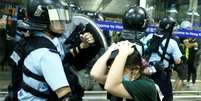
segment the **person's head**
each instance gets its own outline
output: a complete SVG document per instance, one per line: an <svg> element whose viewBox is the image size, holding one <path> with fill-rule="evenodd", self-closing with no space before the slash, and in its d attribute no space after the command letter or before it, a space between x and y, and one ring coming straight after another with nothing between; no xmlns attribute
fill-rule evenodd
<svg viewBox="0 0 201 101"><path fill-rule="evenodd" d="M19 8L17 14L17 19L20 20L25 20L26 16L26 13L25 8Z"/></svg>
<svg viewBox="0 0 201 101"><path fill-rule="evenodd" d="M44 31L49 33L50 35L55 36L60 36L64 31L64 24L70 21L70 20L71 19L70 12L67 5L63 5L59 0L28 0L27 5L27 12L28 20L27 22L30 26L30 30L37 31Z"/></svg>
<svg viewBox="0 0 201 101"><path fill-rule="evenodd" d="M141 75L145 67L143 64L142 59L142 50L143 50L141 46L137 44L136 44L132 47L134 48L134 52L132 54L128 56L125 64L124 72L125 74L130 73L132 74L130 75L137 75L137 74ZM110 58L107 62L107 66L109 66L109 68L112 64L114 60L118 53L118 50L114 51L113 51Z"/></svg>
<svg viewBox="0 0 201 101"><path fill-rule="evenodd" d="M30 26L26 23L24 22L22 21L24 20L18 20L17 23L16 27L18 32L22 33L23 36L26 37L30 36L29 30L28 30Z"/></svg>
<svg viewBox="0 0 201 101"><path fill-rule="evenodd" d="M166 36L169 36L170 33L171 35L176 22L174 18L169 16L165 17L163 17L159 22L159 31Z"/></svg>
<svg viewBox="0 0 201 101"><path fill-rule="evenodd" d="M124 13L122 21L123 22L123 26L125 30L138 31L145 31L146 27L147 29L148 21L148 16L146 10L144 8L135 6L136 7L131 7Z"/></svg>
<svg viewBox="0 0 201 101"><path fill-rule="evenodd" d="M180 28L185 29L191 29L192 27L192 23L189 21L182 21L180 25Z"/></svg>
<svg viewBox="0 0 201 101"><path fill-rule="evenodd" d="M148 25L148 16L146 10L144 8L135 6L136 7L131 7L124 13L122 21L124 29L124 30L121 35L121 40L130 40L130 41L132 40L133 42L138 41L143 37L145 36L145 32Z"/></svg>
<svg viewBox="0 0 201 101"><path fill-rule="evenodd" d="M143 50L139 49L140 48L135 46L133 47L135 51L130 55L128 56L125 64L125 70L132 72L135 72L135 76L137 72L137 74L141 74L143 71L145 67L144 67L142 63L142 59L141 52L139 52Z"/></svg>

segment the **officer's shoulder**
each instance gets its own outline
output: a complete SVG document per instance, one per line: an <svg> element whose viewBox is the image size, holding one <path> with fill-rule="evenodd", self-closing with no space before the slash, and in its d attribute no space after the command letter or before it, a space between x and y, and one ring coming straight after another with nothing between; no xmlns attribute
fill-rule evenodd
<svg viewBox="0 0 201 101"><path fill-rule="evenodd" d="M178 43L177 42L176 40L171 38L170 41L170 42L174 43Z"/></svg>
<svg viewBox="0 0 201 101"><path fill-rule="evenodd" d="M44 48L39 48L34 50L34 51L31 52L38 55L46 55L59 54L57 51L57 50L47 48L43 47Z"/></svg>

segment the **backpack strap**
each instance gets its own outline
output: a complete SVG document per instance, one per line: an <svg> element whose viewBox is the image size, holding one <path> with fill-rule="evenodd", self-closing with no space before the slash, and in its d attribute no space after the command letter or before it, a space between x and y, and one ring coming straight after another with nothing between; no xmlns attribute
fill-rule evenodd
<svg viewBox="0 0 201 101"><path fill-rule="evenodd" d="M165 53L171 58L169 59L166 57L163 58L170 63L168 64L171 64L171 59L172 55L168 53ZM162 57L162 54L159 52L156 53L161 57Z"/></svg>
<svg viewBox="0 0 201 101"><path fill-rule="evenodd" d="M37 90L31 87L24 82L22 80L21 86L24 91L25 89L25 91L30 93L35 96L43 98L48 98L49 96L49 94L44 93Z"/></svg>
<svg viewBox="0 0 201 101"><path fill-rule="evenodd" d="M40 76L32 72L28 69L27 68L27 67L23 65L22 70L23 73L27 76L35 79L42 82L46 82L43 76Z"/></svg>
<svg viewBox="0 0 201 101"><path fill-rule="evenodd" d="M165 44L164 48L163 49L162 43L161 41L161 45L160 45L162 49L162 51L161 60L159 61L163 61L165 58L165 54L167 54L167 48L169 43L170 37L168 37Z"/></svg>
<svg viewBox="0 0 201 101"><path fill-rule="evenodd" d="M144 57L145 56L145 52L144 43L139 40L137 40L136 43L140 45L142 48L142 52L141 56Z"/></svg>

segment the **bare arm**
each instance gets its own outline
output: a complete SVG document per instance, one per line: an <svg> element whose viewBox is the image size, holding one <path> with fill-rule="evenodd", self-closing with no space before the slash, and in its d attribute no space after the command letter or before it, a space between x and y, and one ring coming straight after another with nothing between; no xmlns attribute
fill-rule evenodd
<svg viewBox="0 0 201 101"><path fill-rule="evenodd" d="M106 79L107 65L106 66L107 61L109 58L111 54L111 52L110 51L106 51L96 62L90 72L91 77L92 77L98 82L102 84L104 84Z"/></svg>
<svg viewBox="0 0 201 101"><path fill-rule="evenodd" d="M118 47L118 45L114 43L107 49L107 50L96 62L91 70L90 75L97 81L102 84L105 84L105 82L107 74L106 75L107 71L107 66L106 64L111 55L112 51L116 50Z"/></svg>
<svg viewBox="0 0 201 101"><path fill-rule="evenodd" d="M121 45L119 49L119 52L114 61L112 65L110 70L109 71L105 84L104 89L105 87L105 91L106 90L113 95L120 97L124 97L127 98L132 99L132 97L124 87L122 83L122 78L124 67L126 62L127 56L133 52L133 48L130 47L132 46L126 46L126 43L125 45Z"/></svg>

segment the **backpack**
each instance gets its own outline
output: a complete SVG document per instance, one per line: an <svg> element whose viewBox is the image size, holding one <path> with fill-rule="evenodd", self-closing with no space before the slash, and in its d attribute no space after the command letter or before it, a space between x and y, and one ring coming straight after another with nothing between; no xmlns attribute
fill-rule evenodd
<svg viewBox="0 0 201 101"><path fill-rule="evenodd" d="M52 42L48 39L43 37L35 36L29 36L31 37L27 37L19 41L15 47L13 52L11 56L10 55L9 64L10 66L12 71L11 74L12 76L11 83L8 87L8 95L5 100L6 101L18 101L17 97L17 93L21 88L35 96L44 98L51 99L51 101L56 101L57 97L56 93L54 93L50 88L50 95L40 92L27 85L23 82L22 74L24 73L24 75L28 76L40 81L45 81L44 77L40 76L37 75L28 70L24 65L24 59L33 51L40 48L47 48L52 52L54 52L59 54L57 51L57 49ZM14 59L13 57L12 59L12 55L16 58Z"/></svg>
<svg viewBox="0 0 201 101"><path fill-rule="evenodd" d="M169 62L169 67L171 67L171 65L175 64L172 54L167 53L167 48L169 43L170 37L166 39L168 40L166 42L164 47L162 44L163 41L166 37L165 36L161 37L154 35L153 36L147 43L147 47L148 47L146 51L145 52L146 59L149 59L152 53L157 53L161 58L161 62L163 59ZM160 65L157 64L156 68L157 67L161 67L163 63L161 63L163 62L159 63ZM159 51L159 47L161 47L161 48L163 52L164 53L160 53ZM168 59L167 57L164 56L167 55L171 58Z"/></svg>
<svg viewBox="0 0 201 101"><path fill-rule="evenodd" d="M160 45L164 39L164 37L158 37L160 36L153 35L153 36L147 43L147 47L148 47L146 51L146 54L157 53Z"/></svg>

